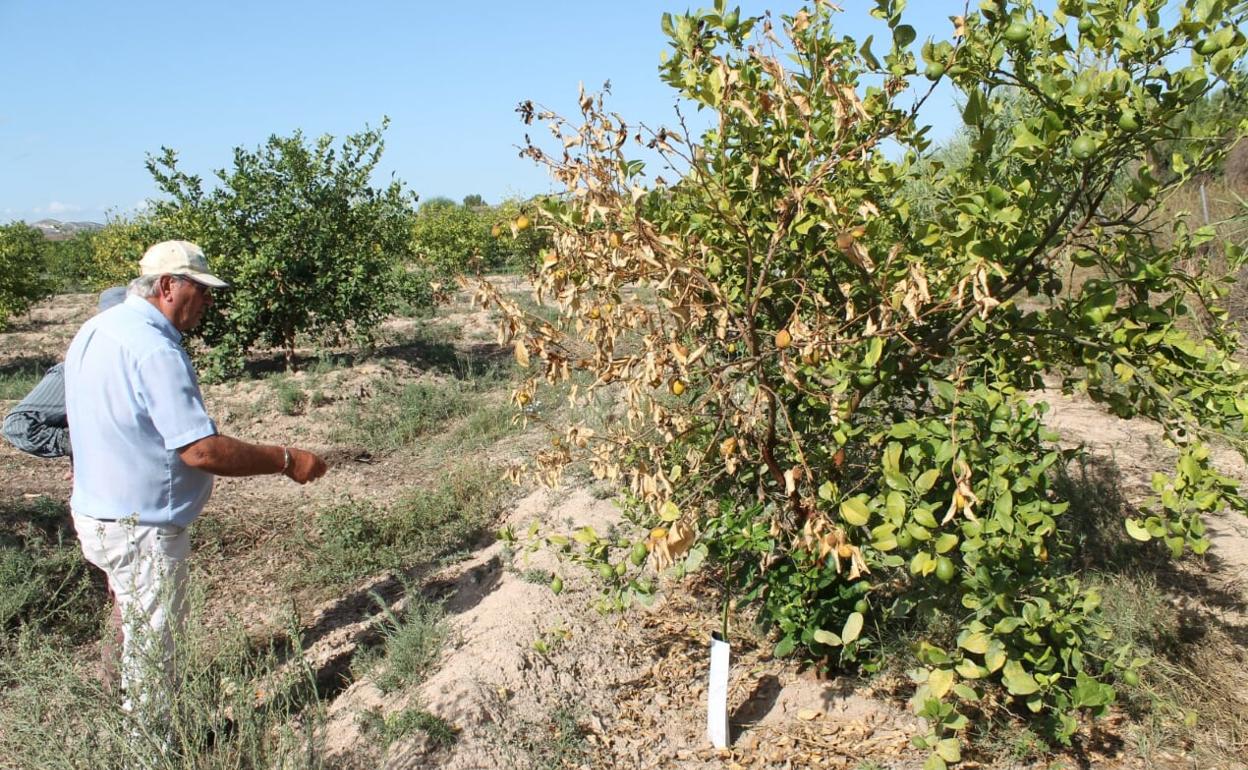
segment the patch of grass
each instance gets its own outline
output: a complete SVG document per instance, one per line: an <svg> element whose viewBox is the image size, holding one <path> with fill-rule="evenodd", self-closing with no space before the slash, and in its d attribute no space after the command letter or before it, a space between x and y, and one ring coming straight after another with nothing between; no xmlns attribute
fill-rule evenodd
<svg viewBox="0 0 1248 770"><path fill-rule="evenodd" d="M535 720L522 719L516 722L503 725L498 739L510 756L509 766L534 770L560 770L564 768L585 766L591 758L585 730L579 725L580 714L574 707L557 706L543 717Z"/></svg>
<svg viewBox="0 0 1248 770"><path fill-rule="evenodd" d="M413 593L401 616L396 616L387 609L384 600L376 599L386 613L386 622L383 627L384 648L380 672L376 677L376 683L383 692L391 692L402 688L416 685L428 678L440 656L449 631L442 606Z"/></svg>
<svg viewBox="0 0 1248 770"><path fill-rule="evenodd" d="M376 394L366 402L354 401L343 411L341 427L335 432L334 440L360 445L374 452L387 452L411 445L417 439L440 427L449 420L467 412L470 407L470 397L458 383L415 382L402 385L387 382L378 385Z"/></svg>
<svg viewBox="0 0 1248 770"><path fill-rule="evenodd" d="M539 585L548 585L552 579L553 576L551 572L535 568L530 568L520 573L521 579L528 583Z"/></svg>
<svg viewBox="0 0 1248 770"><path fill-rule="evenodd" d="M306 371L310 377L319 378L339 370L345 369L353 365L354 359L352 355L324 353L316 358L310 365L306 367Z"/></svg>
<svg viewBox="0 0 1248 770"><path fill-rule="evenodd" d="M416 731L424 732L432 745L438 748L445 748L454 744L458 737L457 729L444 719L421 709L407 708L382 717L377 711L367 711L364 720L364 726L367 731L380 735L386 746Z"/></svg>
<svg viewBox="0 0 1248 770"><path fill-rule="evenodd" d="M1201 766L1227 766L1248 735L1248 708L1238 696L1246 682L1242 668L1242 649L1225 627L1188 609L1181 609L1154 575L1147 573L1108 573L1095 576L1094 584L1104 598L1103 611L1107 623L1116 630L1112 645L1126 645L1130 655L1148 661L1139 671L1140 682L1134 687L1118 681L1119 700L1134 719L1130 737L1139 756L1149 759L1156 750L1190 745Z"/></svg>
<svg viewBox="0 0 1248 770"><path fill-rule="evenodd" d="M461 551L489 532L502 505L507 487L499 475L468 464L450 470L434 487L415 490L388 508L366 501L348 501L323 511L317 516L315 537L304 550L309 563L300 575L303 580L327 586L338 586L386 569L404 570L434 563L441 557Z"/></svg>
<svg viewBox="0 0 1248 770"><path fill-rule="evenodd" d="M510 292L510 298L527 314L557 326L560 316L560 310L556 305L539 304L534 300L531 292Z"/></svg>
<svg viewBox="0 0 1248 770"><path fill-rule="evenodd" d="M83 648L29 627L5 642L0 661L0 766L57 770L151 768L155 770L236 770L277 767L299 770L321 770L320 726L324 720L314 681L299 667L283 668L273 651L256 651L241 626L211 634L194 620L199 614L192 611L190 623L178 637L177 696L169 713L158 720L140 708L130 714L119 709L117 696L107 693L94 681L94 668L83 664Z"/></svg>
<svg viewBox="0 0 1248 770"><path fill-rule="evenodd" d="M1157 749L1188 746L1200 766L1225 766L1248 735L1248 708L1237 695L1246 684L1234 631L1205 607L1238 602L1238 597L1225 594L1171 559L1158 542L1138 543L1125 534L1124 519L1137 513L1122 492L1122 477L1114 462L1082 457L1059 473L1055 485L1060 496L1071 503L1069 511L1058 520L1065 539L1074 546L1069 556L1071 570L1102 596L1101 613L1106 626L1114 631L1109 640L1090 639L1088 654L1092 659L1145 660L1136 686L1117 680L1118 701L1133 717L1126 734L1140 756L1149 760ZM1201 600L1193 603L1188 595L1197 594Z"/></svg>
<svg viewBox="0 0 1248 770"><path fill-rule="evenodd" d="M310 402L309 395L295 382L289 376L279 375L269 379L273 388L277 403L278 410L283 414L291 416L303 414Z"/></svg>
<svg viewBox="0 0 1248 770"><path fill-rule="evenodd" d="M982 753L988 760L988 766L1007 765L1011 767L1031 767L1048 757L1052 750L1051 746L1028 725L1010 719L1007 714L1005 721L998 719L972 722L971 741L977 752Z"/></svg>
<svg viewBox="0 0 1248 770"><path fill-rule="evenodd" d="M34 359L23 359L0 368L0 400L19 400L25 397L34 386L43 378L47 369L56 362Z"/></svg>
<svg viewBox="0 0 1248 770"><path fill-rule="evenodd" d="M65 505L43 497L0 504L0 613L0 631L8 635L26 627L59 636L80 643L92 637L98 628L107 594L101 577L92 572L82 555Z"/></svg>
<svg viewBox="0 0 1248 770"><path fill-rule="evenodd" d="M452 431L449 441L451 446L461 448L479 448L488 446L508 436L513 435L521 429L516 419L516 410L509 402L485 406L474 410Z"/></svg>

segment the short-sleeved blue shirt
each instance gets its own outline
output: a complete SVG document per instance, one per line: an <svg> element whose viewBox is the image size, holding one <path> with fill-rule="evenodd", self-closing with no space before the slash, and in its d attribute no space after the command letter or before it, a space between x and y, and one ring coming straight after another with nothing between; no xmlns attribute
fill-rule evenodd
<svg viewBox="0 0 1248 770"><path fill-rule="evenodd" d="M65 360L66 407L74 448L74 478L71 508L78 514L102 520L119 520L136 514L139 524L188 526L200 514L211 493L214 475L185 465L176 450L217 432L215 424L208 416L190 359L181 345L181 334L148 300L129 296L124 303L99 314L84 324L72 341Z"/></svg>

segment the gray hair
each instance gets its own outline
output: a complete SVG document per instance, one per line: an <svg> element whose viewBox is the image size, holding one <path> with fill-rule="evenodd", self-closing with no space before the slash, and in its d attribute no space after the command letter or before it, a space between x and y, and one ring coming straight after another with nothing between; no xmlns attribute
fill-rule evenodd
<svg viewBox="0 0 1248 770"><path fill-rule="evenodd" d="M158 291L157 284L161 275L143 275L132 280L129 284L127 290L127 295L147 299L157 295Z"/></svg>

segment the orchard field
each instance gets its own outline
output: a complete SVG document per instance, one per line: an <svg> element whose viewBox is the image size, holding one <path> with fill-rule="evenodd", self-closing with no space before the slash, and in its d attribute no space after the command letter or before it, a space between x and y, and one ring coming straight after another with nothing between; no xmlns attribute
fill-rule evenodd
<svg viewBox="0 0 1248 770"><path fill-rule="evenodd" d="M556 491L512 487L501 476L509 462L548 443L546 432L511 425L512 357L495 342L497 319L459 295L430 318L389 318L373 355L328 354L288 376L277 360L258 360L247 379L206 386L206 397L224 432L254 440L305 444L331 459L331 474L306 490L275 479L221 480L195 535L197 681L189 682L196 722L234 714L239 740L194 736L195 767L723 767L918 768L925 754L909 744L919 725L905 705L913 689L900 662L880 674L827 676L799 661L773 658L771 641L743 616L733 619L734 661L729 703L736 739L731 752L716 752L705 743L706 641L719 624L717 580L704 574L648 607L605 616L594 609L602 583L588 568L508 548L495 534L503 525L522 532L530 525L630 531L609 488L581 469ZM1114 419L1086 400L1051 395L1053 420L1086 445L1087 457L1071 464L1066 482L1084 501L1087 527L1117 561L1096 565L1113 625L1151 658L1137 685L1070 750L1052 744L1007 714L976 730L973 759L987 767L1235 767L1248 716L1245 669L1248 526L1233 513L1216 516L1210 553L1175 565L1158 552L1139 553L1109 525L1147 496L1150 475L1172 459L1155 429ZM108 767L99 757L124 738L109 701L94 685L106 594L78 557L66 514L68 462L31 459L6 445L0 448L6 578L14 617L40 621L10 641L0 731L5 767ZM52 361L94 306L94 295L60 295L0 336L6 409L27 386L30 363ZM515 276L494 281L522 302L531 288ZM1242 479L1242 461L1227 453L1217 463ZM405 428L372 417L403 409ZM554 574L565 584L558 596L549 587Z"/></svg>
<svg viewBox="0 0 1248 770"><path fill-rule="evenodd" d="M93 682L106 595L67 530L68 466L0 447L3 644L0 654L0 767L489 767L1168 768L1247 767L1248 745L1248 375L1243 348L1248 183L1245 3L1145 0L985 1L952 18L946 37L919 42L901 0L877 0L878 34L858 42L837 34L837 8L816 1L792 13L747 18L725 4L661 20L670 42L658 74L707 125L635 126L611 109L610 92L581 92L574 117L522 102L523 153L550 173L558 192L489 206L478 197L421 202L400 182L371 187L387 124L344 138L273 137L206 181L181 171L174 148L152 155L147 166L163 196L149 211L77 241L49 246L19 222L0 230L0 408L13 405L60 356L102 287L128 280L145 243L176 236L197 240L232 284L189 344L221 431L244 439L304 445L329 459L330 474L305 489L274 479L222 479L193 536L195 596L171 741L140 733ZM731 641L730 748L712 749L705 731L710 634ZM948 143L931 143L920 106L953 92L963 124Z"/></svg>

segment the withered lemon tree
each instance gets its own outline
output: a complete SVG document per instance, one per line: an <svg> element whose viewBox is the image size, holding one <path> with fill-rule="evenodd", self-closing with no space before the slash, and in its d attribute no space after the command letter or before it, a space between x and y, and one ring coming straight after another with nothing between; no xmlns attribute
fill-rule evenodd
<svg viewBox="0 0 1248 770"><path fill-rule="evenodd" d="M877 662L879 628L925 608L944 608L958 631L920 644L915 709L928 720L932 767L959 759L959 732L985 699L1041 714L1061 739L1074 734L1079 709L1103 711L1115 698L1112 682L1139 662L1109 654L1096 596L1072 573L1054 472L1068 458L1044 424L1041 382L1082 391L1120 417L1152 418L1178 450L1174 473L1155 477L1156 499L1124 527L1137 540L1159 539L1175 554L1207 548L1202 514L1243 503L1231 482L1209 467L1209 441L1244 449L1248 394L1221 303L1227 287L1215 267L1238 268L1243 254L1164 208L1172 192L1213 165L1244 127L1192 123L1186 108L1220 88L1237 88L1245 47L1243 5L1187 1L1163 20L1164 0L1063 0L1048 14L1027 1L987 0L950 23L947 39L918 43L899 0L878 0L879 35L859 42L837 34L831 4L816 2L789 16L748 18L724 7L662 21L671 41L660 75L710 121L697 136L685 126L645 130L608 111L601 96L582 94L576 122L522 103L524 122L546 123L554 142L529 141L525 151L566 189L549 200L535 224L552 235L535 290L561 312L556 321L529 316L513 298L484 283L478 297L505 312L501 333L532 376L514 395L520 406L535 403L542 388L562 387L579 413L607 393L605 419L564 424L552 445L519 470L555 482L566 463L586 455L595 474L627 484L648 537L637 543L608 540L590 529L549 540L598 565L618 601L644 597L655 589L648 575L710 564L774 631L779 655L801 650L833 665ZM958 157L930 145L921 104L944 83L959 94L965 151Z"/></svg>

